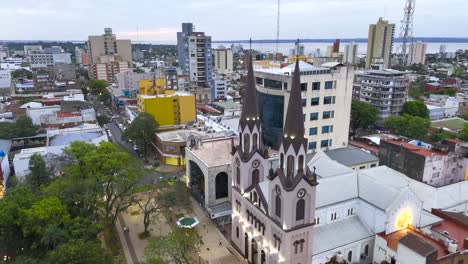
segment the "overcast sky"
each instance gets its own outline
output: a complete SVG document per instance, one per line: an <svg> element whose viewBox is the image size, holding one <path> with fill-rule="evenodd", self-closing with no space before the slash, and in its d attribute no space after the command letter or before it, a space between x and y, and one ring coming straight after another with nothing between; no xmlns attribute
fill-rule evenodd
<svg viewBox="0 0 468 264"><path fill-rule="evenodd" d="M129 38L133 40L174 43L182 22L193 22L197 30L205 32L215 40L264 39L276 39L277 0L111 0L0 0L0 40L85 40L88 35L103 34L103 27L112 27L114 32L121 38ZM396 35L398 35L405 0L282 0L281 7L280 38L344 38L367 37L368 25L376 22L380 15L397 24ZM417 0L416 5L414 30L417 37L468 37L468 17L465 12L468 8L468 0Z"/></svg>

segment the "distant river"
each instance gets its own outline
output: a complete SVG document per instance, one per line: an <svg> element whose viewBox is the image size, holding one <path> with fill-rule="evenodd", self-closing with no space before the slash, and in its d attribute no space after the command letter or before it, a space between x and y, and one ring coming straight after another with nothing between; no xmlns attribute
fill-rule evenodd
<svg viewBox="0 0 468 264"><path fill-rule="evenodd" d="M427 53L439 53L440 45L446 45L446 52L454 52L459 49L468 50L468 43L427 43L428 45ZM309 54L319 49L322 55L324 55L326 51L328 45L331 45L333 43L316 43L313 42L309 43L301 43L302 46L304 44L305 54ZM272 43L252 43L252 49L257 50L263 52L276 52L276 44ZM294 43L279 43L278 47L278 51L284 54L288 55L290 49L294 48ZM367 47L367 43L358 43L358 54L366 54ZM213 47L216 48L220 46L230 47L232 43L213 43ZM245 49L249 49L249 44L247 43L240 43ZM344 51L344 46L348 43L341 43L340 48L341 53ZM393 52L396 52L396 48L402 44L400 43L395 43L393 50Z"/></svg>

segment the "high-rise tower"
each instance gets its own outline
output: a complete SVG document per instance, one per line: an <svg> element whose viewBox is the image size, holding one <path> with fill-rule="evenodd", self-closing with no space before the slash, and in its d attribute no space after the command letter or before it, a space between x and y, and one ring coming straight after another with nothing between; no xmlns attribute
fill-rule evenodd
<svg viewBox="0 0 468 264"><path fill-rule="evenodd" d="M379 20L376 24L371 24L369 27L368 41L366 63L366 68L370 68L370 65L374 63L383 64L385 68L390 67L390 63L392 52L393 45L394 41L394 34L395 24L391 24L387 21L380 17Z"/></svg>

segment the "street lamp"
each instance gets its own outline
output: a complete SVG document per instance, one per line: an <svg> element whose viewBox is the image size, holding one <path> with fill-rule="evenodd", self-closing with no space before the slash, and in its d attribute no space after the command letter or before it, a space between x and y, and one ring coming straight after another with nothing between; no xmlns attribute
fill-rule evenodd
<svg viewBox="0 0 468 264"><path fill-rule="evenodd" d="M198 264L200 264L200 260L201 256L200 251L196 252L198 253Z"/></svg>

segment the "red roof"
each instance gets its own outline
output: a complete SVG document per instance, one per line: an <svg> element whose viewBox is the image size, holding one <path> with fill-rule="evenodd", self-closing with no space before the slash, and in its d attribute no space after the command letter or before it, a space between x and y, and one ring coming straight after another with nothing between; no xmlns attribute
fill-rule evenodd
<svg viewBox="0 0 468 264"><path fill-rule="evenodd" d="M437 249L438 253L438 259L439 259L450 254L447 249L443 243L432 238L419 231L413 227L409 226L408 228L385 235L384 232L377 234L387 241L387 246L396 252L398 245L399 241L404 237L409 234L411 234L422 240Z"/></svg>
<svg viewBox="0 0 468 264"><path fill-rule="evenodd" d="M434 232L441 234L443 236L455 241L454 243L458 245L457 250L463 250L468 249L468 245L464 245L464 239L468 237L468 217L460 213L448 212L436 209L432 209L432 213L445 220L440 223L431 227ZM443 233L447 231L449 233Z"/></svg>
<svg viewBox="0 0 468 264"><path fill-rule="evenodd" d="M433 156L445 156L446 154L442 152L435 151L422 147L417 146L406 142L395 140L383 140L386 142L395 145L403 147L407 149L413 153L424 156L428 157Z"/></svg>
<svg viewBox="0 0 468 264"><path fill-rule="evenodd" d="M57 115L58 118L74 117L78 117L82 115L79 113L72 113L62 112L58 112Z"/></svg>

